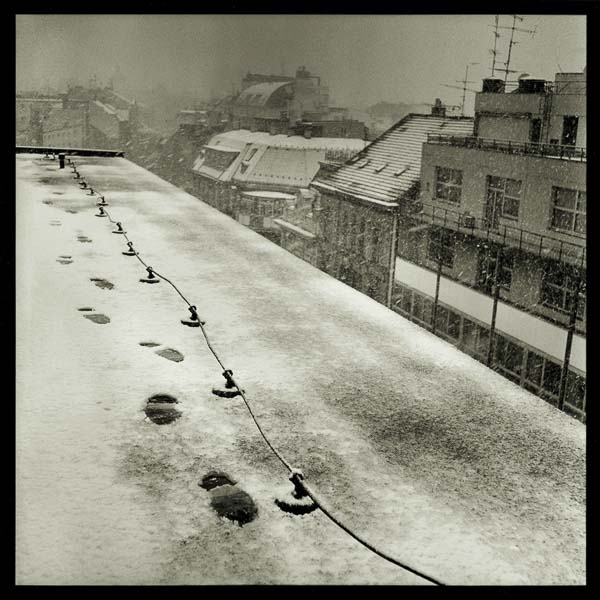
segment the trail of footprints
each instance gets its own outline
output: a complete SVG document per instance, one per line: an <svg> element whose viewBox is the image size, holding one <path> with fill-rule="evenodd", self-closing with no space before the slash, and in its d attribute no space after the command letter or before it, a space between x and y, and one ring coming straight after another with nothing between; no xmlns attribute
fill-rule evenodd
<svg viewBox="0 0 600 600"><path fill-rule="evenodd" d="M238 524L240 527L254 520L258 515L258 508L251 496L237 485L237 482L225 473L213 470L208 472L197 485L210 493L210 503L212 508L218 516ZM156 394L147 399L144 411L147 419L157 425L165 425L173 423L182 416L182 412L175 407L180 402L174 397L168 394ZM184 355L177 350L169 347L160 348L161 344L153 341L141 341L138 345L149 348L159 348L153 352L157 355L174 362L180 362L184 360ZM94 308L85 306L77 309L87 319L97 324L107 324L111 322L110 318L106 315L96 312ZM114 284L104 278L94 277L89 279L99 288L110 290L114 289ZM70 264L74 261L72 255L59 255L56 261L62 264ZM80 232L76 240L82 243L92 243L91 239ZM52 220L49 225L58 226L63 225L59 220ZM44 203L51 205L53 201L49 200Z"/></svg>

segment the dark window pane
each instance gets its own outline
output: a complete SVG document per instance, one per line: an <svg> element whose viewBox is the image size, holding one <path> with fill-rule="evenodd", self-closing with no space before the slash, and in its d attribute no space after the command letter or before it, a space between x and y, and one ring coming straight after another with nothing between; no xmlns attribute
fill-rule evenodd
<svg viewBox="0 0 600 600"><path fill-rule="evenodd" d="M543 380L543 388L550 393L557 396L559 392L560 382L561 368L559 364L546 359Z"/></svg>
<svg viewBox="0 0 600 600"><path fill-rule="evenodd" d="M506 194L514 198L519 198L521 191L521 181L510 179L506 179Z"/></svg>
<svg viewBox="0 0 600 600"><path fill-rule="evenodd" d="M475 348L476 342L477 328L476 324L469 320L465 318L463 322L462 342L464 346L473 349Z"/></svg>
<svg viewBox="0 0 600 600"><path fill-rule="evenodd" d="M586 232L586 215L577 215L575 221L575 232L585 234Z"/></svg>
<svg viewBox="0 0 600 600"><path fill-rule="evenodd" d="M523 348L512 342L508 342L505 351L504 363L507 369L508 369L514 373L519 374L521 373L523 357Z"/></svg>
<svg viewBox="0 0 600 600"><path fill-rule="evenodd" d="M412 293L409 289L405 289L402 298L401 303L402 309L406 312L410 314L411 310L411 299Z"/></svg>
<svg viewBox="0 0 600 600"><path fill-rule="evenodd" d="M526 375L526 379L535 384L536 385L541 385L542 372L544 360L543 357L535 353L536 352L529 351L527 359Z"/></svg>
<svg viewBox="0 0 600 600"><path fill-rule="evenodd" d="M566 397L565 398L566 402L582 410L586 391L586 379L570 371L569 370L567 381Z"/></svg>
<svg viewBox="0 0 600 600"><path fill-rule="evenodd" d="M447 332L449 336L456 340L459 336L460 322L460 316L452 311L449 311Z"/></svg>
<svg viewBox="0 0 600 600"><path fill-rule="evenodd" d="M519 210L519 205L520 203L518 199L511 198L505 197L503 205L503 215L511 217L518 218Z"/></svg>
<svg viewBox="0 0 600 600"><path fill-rule="evenodd" d="M433 303L430 299L423 299L423 322L428 323L426 324L431 324L432 321Z"/></svg>
<svg viewBox="0 0 600 600"><path fill-rule="evenodd" d="M422 319L423 309L423 300L421 296L415 293L414 293L413 297L413 301L412 314L418 319Z"/></svg>
<svg viewBox="0 0 600 600"><path fill-rule="evenodd" d="M478 340L477 351L484 356L487 355L489 342L489 330L478 325Z"/></svg>
<svg viewBox="0 0 600 600"><path fill-rule="evenodd" d="M573 229L574 213L562 210L555 208L553 212L552 227L563 230L572 231Z"/></svg>

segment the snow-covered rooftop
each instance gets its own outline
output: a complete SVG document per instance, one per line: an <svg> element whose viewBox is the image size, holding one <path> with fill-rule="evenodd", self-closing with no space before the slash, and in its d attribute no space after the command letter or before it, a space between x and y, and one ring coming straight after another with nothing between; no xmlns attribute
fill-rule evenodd
<svg viewBox="0 0 600 600"><path fill-rule="evenodd" d="M82 176L106 197L112 218L121 222L146 263L173 281L198 309L216 350L244 389L266 434L344 521L378 548L449 584L584 584L585 577L585 426L378 303L316 269L214 209L123 158L74 157ZM25 584L421 584L422 580L363 548L318 511L298 517L278 510L273 498L291 489L285 470L265 445L240 398L220 399L210 391L225 382L198 329L183 327L179 320L189 315L185 303L169 285L139 283L146 272L135 258L121 255L126 243L105 218L95 218L97 198L80 189L69 170L40 155L16 155L16 581ZM211 469L226 471L258 506L258 518L241 527L216 515L208 492L197 484ZM143 415L147 398L159 392L176 396L182 417L168 425L155 425ZM170 348L179 351L185 360L173 363L155 352ZM100 313L111 319L103 325L84 317Z"/></svg>
<svg viewBox="0 0 600 600"><path fill-rule="evenodd" d="M375 140L356 157L337 169L326 173L313 183L318 187L324 184L336 190L352 196L365 197L391 202L395 202L421 179L421 166L422 146L430 133L442 133L459 136L473 135L473 119L469 117L441 117L429 115L409 114L390 128Z"/></svg>
<svg viewBox="0 0 600 600"><path fill-rule="evenodd" d="M214 144L218 141L230 146L232 141L250 143L265 144L274 147L289 147L313 149L341 150L345 149L359 151L369 145L368 141L355 138L339 138L319 137L305 138L304 136L296 135L289 136L284 134L278 134L272 135L267 132L253 132L249 130L239 129L218 134L211 139L210 143Z"/></svg>

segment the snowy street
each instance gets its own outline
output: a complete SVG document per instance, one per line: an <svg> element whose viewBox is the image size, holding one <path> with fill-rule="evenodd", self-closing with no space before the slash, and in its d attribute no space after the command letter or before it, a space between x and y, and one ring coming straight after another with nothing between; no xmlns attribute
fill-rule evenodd
<svg viewBox="0 0 600 600"><path fill-rule="evenodd" d="M81 174L107 200L110 216L121 223L144 261L175 283L196 307L214 346L245 392L268 437L345 522L379 549L450 585L585 584L585 425L497 374L434 335L315 268L214 209L124 158L73 157ZM155 286L138 282L147 272L135 258L122 255L127 243L106 218L95 218L97 197L80 188L70 170L40 155L16 154L16 226L16 581L20 584L425 584L424 580L380 558L353 540L318 510L300 517L281 511L273 500L292 489L283 467L262 440L241 399L216 397L211 390L224 385L221 369L209 351L199 329L180 325L189 314L186 304L164 280ZM197 485L212 470L226 472L257 506L257 518L242 526L219 516L210 503L215 494ZM174 396L181 418L159 426L143 413L148 398L156 393ZM176 350L184 360L169 361L167 349ZM110 322L93 322L92 315L104 315Z"/></svg>

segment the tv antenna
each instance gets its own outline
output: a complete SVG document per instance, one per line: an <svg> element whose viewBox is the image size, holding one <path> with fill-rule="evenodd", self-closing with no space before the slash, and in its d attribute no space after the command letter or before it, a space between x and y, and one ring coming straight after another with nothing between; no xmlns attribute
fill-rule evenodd
<svg viewBox="0 0 600 600"><path fill-rule="evenodd" d="M481 64L477 62L470 62L466 65L465 76L463 80L456 80L457 83L462 83L462 86L451 85L447 84L440 84L446 87L462 90L462 99L460 107L461 112L461 116L464 116L464 112L466 95L467 90L468 91L477 93L477 90L473 89L467 87L467 85L476 82L468 80L468 73L470 66Z"/></svg>
<svg viewBox="0 0 600 600"><path fill-rule="evenodd" d="M511 55L513 46L520 43L514 39L515 35L515 32L528 33L533 38L537 30L537 25L533 30L516 27L516 21L523 22L524 18L518 15L512 15L513 19L513 22L511 26L503 26L497 25L496 29L509 29L511 33L510 39L508 47L507 59L504 63L504 69L497 69L504 73L504 82L506 83L508 77L508 73L517 72L509 69L511 59Z"/></svg>
<svg viewBox="0 0 600 600"><path fill-rule="evenodd" d="M494 47L490 51L492 55L492 62L491 77L493 78L495 73L495 69L497 52L497 43L500 36L498 32L499 24L499 15L495 15L494 36Z"/></svg>

